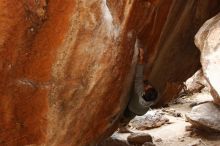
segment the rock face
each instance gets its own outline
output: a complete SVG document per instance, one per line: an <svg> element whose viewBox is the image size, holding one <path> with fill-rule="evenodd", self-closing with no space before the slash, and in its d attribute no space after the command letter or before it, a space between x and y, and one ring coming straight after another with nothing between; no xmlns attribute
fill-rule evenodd
<svg viewBox="0 0 220 146"><path fill-rule="evenodd" d="M149 24L141 34L146 46L146 60L147 64L145 70L146 72L145 77L156 87L159 92L161 98L160 99L159 104L163 104L173 98L178 94L182 87L182 82L191 77L200 66L199 58L200 54L194 44L194 36L201 26L205 21L213 16L220 11L220 1L212 1L213 3L207 0L198 0L200 1L190 0L181 1L175 0L162 0L157 3L157 8L154 16L152 20L155 24ZM169 8L169 13L165 10ZM172 3L169 7L169 3Z"/></svg>
<svg viewBox="0 0 220 146"><path fill-rule="evenodd" d="M93 145L100 139L111 133L113 125L118 118L126 103L126 98L124 98L128 91L132 77L133 56L134 52L135 34L132 28L135 23L131 25L129 24L134 18L130 17L134 5L134 1L130 2L120 1L117 7L120 11L113 10L108 5L106 0L65 1L61 0L47 1L24 0L20 1L11 0L0 2L0 35L0 110L1 114L0 119L0 133L1 145L13 146L17 145L20 146L34 144L39 145L44 144L48 146L84 146L89 144Z"/></svg>
<svg viewBox="0 0 220 146"><path fill-rule="evenodd" d="M146 77L158 90L161 97L160 104L168 100L180 90L180 83L194 73L199 66L199 52L195 48L191 40L198 27L208 18L217 12L220 6L219 0L213 0L211 4L208 0L189 0L185 1L169 0L151 0L147 1L141 0L120 0L116 1L110 0L87 0L79 1L73 0L69 1L57 0L50 1L42 0L9 0L0 2L0 109L0 145L15 146L31 145L38 146L42 145L51 146L81 146L94 145L114 131L116 122L127 103L127 96L132 80L138 51L134 49L136 36L141 39L146 47Z"/></svg>
<svg viewBox="0 0 220 146"><path fill-rule="evenodd" d="M133 133L127 137L127 141L132 144L139 145L141 145L147 142L153 142L151 135L150 135L146 133Z"/></svg>
<svg viewBox="0 0 220 146"><path fill-rule="evenodd" d="M212 88L211 91L213 97L215 102L220 105L220 57L220 13L214 17L206 22L201 28L195 37L195 43L200 50L201 52L201 61L203 72L208 82Z"/></svg>
<svg viewBox="0 0 220 146"><path fill-rule="evenodd" d="M211 103L207 103L203 104L193 107L192 111L188 114L187 113L186 117L191 124L196 127L202 129L207 130L211 131L210 130L218 132L220 132L220 107L210 102Z"/></svg>

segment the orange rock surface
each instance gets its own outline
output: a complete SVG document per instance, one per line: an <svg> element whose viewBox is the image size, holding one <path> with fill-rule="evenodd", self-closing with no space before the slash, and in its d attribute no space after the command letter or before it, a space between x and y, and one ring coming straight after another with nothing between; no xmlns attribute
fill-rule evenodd
<svg viewBox="0 0 220 146"><path fill-rule="evenodd" d="M86 146L95 144L112 133L115 129L115 124L127 103L127 95L131 87L135 64L137 57L137 52L134 48L136 36L141 39L146 47L146 77L158 90L161 98L159 103L163 103L176 94L182 81L194 73L199 66L199 54L193 44L193 35L204 21L216 13L219 9L219 1L215 0L211 3L207 0L198 1L194 0L181 1L169 0L119 0L115 1L111 0L70 0L55 0L51 1L41 0L1 0L0 5L0 110L0 146L21 146L25 145L38 146L44 145L49 146Z"/></svg>

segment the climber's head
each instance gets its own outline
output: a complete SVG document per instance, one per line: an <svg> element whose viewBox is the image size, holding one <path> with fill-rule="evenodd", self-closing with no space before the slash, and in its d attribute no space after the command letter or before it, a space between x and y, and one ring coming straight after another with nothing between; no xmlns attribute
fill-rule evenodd
<svg viewBox="0 0 220 146"><path fill-rule="evenodd" d="M153 101L157 99L158 94L155 88L151 86L147 80L144 81L144 85L145 95L144 93L143 98L147 101Z"/></svg>

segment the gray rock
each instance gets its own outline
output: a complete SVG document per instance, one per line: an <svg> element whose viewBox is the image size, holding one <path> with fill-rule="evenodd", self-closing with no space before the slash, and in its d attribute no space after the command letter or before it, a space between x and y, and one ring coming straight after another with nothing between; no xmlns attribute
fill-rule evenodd
<svg viewBox="0 0 220 146"><path fill-rule="evenodd" d="M220 61L219 63L220 57L220 34L219 36L220 30L220 13L214 17L205 22L198 32L195 37L195 42L196 46L200 49L201 55L200 61L201 61L203 73L206 79L210 85L211 87L211 93L214 99L215 103L219 104L220 106L220 85L219 87L220 79L220 75L219 77L220 71Z"/></svg>
<svg viewBox="0 0 220 146"><path fill-rule="evenodd" d="M167 123L168 121L169 123L169 119L165 117L162 113L155 111L149 111L148 113L143 116L136 116L130 123L131 127L132 127L138 130L146 130L159 127Z"/></svg>
<svg viewBox="0 0 220 146"><path fill-rule="evenodd" d="M101 143L96 145L97 146L134 146L130 144L125 140L123 140L119 138L113 137L111 137L105 140Z"/></svg>
<svg viewBox="0 0 220 146"><path fill-rule="evenodd" d="M186 117L191 124L195 127L206 130L210 131L220 132L220 106L213 104L215 103L210 102L208 103L203 104L193 107L192 111L188 114L186 114Z"/></svg>
<svg viewBox="0 0 220 146"><path fill-rule="evenodd" d="M136 145L140 144L141 145L147 142L152 142L152 138L151 135L150 135L146 133L134 133L130 134L127 138L127 141L132 144L138 144Z"/></svg>

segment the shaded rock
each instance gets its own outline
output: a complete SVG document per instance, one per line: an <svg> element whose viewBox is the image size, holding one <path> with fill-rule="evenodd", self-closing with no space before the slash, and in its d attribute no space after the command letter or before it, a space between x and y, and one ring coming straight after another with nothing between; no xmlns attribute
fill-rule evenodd
<svg viewBox="0 0 220 146"><path fill-rule="evenodd" d="M138 117L138 116L133 119L130 123L131 127L132 127L138 130L145 130L159 127L168 122L169 122L169 119L164 116L163 114L156 111L150 111L148 112L144 116Z"/></svg>
<svg viewBox="0 0 220 146"><path fill-rule="evenodd" d="M127 140L123 140L119 138L115 137L111 137L105 140L101 143L96 146L133 146L126 141Z"/></svg>
<svg viewBox="0 0 220 146"><path fill-rule="evenodd" d="M211 103L207 103L203 104L193 107L192 111L188 114L186 114L186 117L191 124L195 127L206 130L210 131L220 132L220 108L219 106L214 104L210 102Z"/></svg>
<svg viewBox="0 0 220 146"><path fill-rule="evenodd" d="M152 142L152 136L146 133L134 133L130 134L127 138L127 141L132 144L140 144L140 145L145 143L148 142Z"/></svg>
<svg viewBox="0 0 220 146"><path fill-rule="evenodd" d="M201 53L201 59L202 69L205 76L207 80L211 87L211 93L214 98L215 102L220 105L220 84L219 86L220 80L220 34L220 13L216 15L216 16L205 22L198 32L195 37L195 42L196 46L200 49Z"/></svg>
<svg viewBox="0 0 220 146"><path fill-rule="evenodd" d="M180 93L179 93L178 97L186 96L190 96L194 94L195 93L201 93L202 89L203 91L205 87L206 90L209 90L209 85L206 80L201 69L199 70L191 77L184 83L184 87Z"/></svg>
<svg viewBox="0 0 220 146"><path fill-rule="evenodd" d="M142 145L143 146L157 146L151 142L147 142Z"/></svg>

